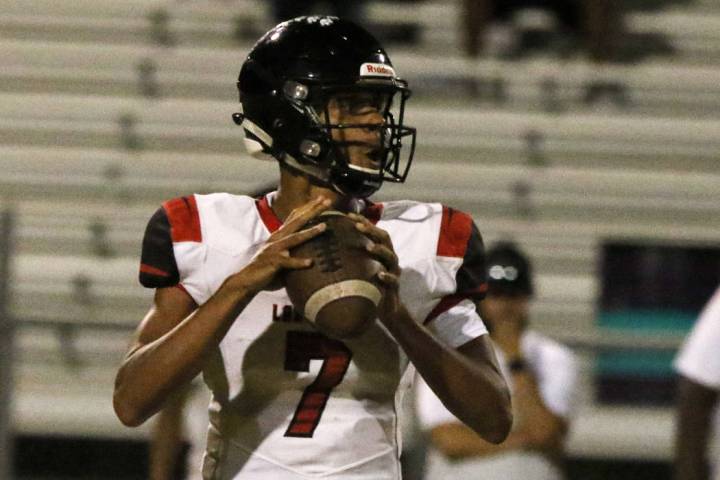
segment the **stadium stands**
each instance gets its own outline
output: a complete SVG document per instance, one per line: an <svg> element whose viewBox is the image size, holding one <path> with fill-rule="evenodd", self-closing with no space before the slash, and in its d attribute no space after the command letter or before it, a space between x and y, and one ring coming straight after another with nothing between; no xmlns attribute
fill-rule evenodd
<svg viewBox="0 0 720 480"><path fill-rule="evenodd" d="M274 178L277 166L255 162L245 154L239 129L229 121L237 101L233 80L255 34L270 24L260 0L183 2L0 0L0 163L0 207L14 210L17 223L11 310L20 321L17 397L18 425L21 431L143 436L144 430L128 434L111 413L112 375L131 331L145 312L151 296L136 283L137 256L145 222L162 200L194 192L255 190ZM420 132L416 164L406 186L387 185L378 199L404 197L441 201L472 212L487 241L511 237L525 245L539 268L539 296L535 309L538 329L581 346L597 341L594 313L597 291L596 260L600 243L609 238L663 239L668 242L720 242L720 9L714 0L706 0L630 15L627 26L632 32L665 34L675 54L650 58L636 64L596 65L578 57L562 60L546 54L513 62L488 59L468 62L456 49L456 1L426 0L413 6L370 2L369 18L386 22L415 21L423 32L418 46L393 48L395 63L417 92L407 115ZM570 450L574 453L668 458L668 411L631 412L600 410L586 398L588 414L580 421ZM636 419L659 438L650 449L635 433L618 441L608 430L606 417Z"/></svg>

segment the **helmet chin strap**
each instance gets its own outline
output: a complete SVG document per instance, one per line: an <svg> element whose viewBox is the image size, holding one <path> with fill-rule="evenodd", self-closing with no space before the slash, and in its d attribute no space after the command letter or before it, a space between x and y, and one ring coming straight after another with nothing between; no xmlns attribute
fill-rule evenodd
<svg viewBox="0 0 720 480"><path fill-rule="evenodd" d="M334 179L332 174L317 166L301 163L292 156L285 154L280 162L290 170L305 176L309 178L311 182L316 183L321 186L333 190L342 196L350 198L358 197L365 198L369 196L380 188L381 181L376 185L367 185L363 178L357 179L359 185L362 185L362 189L347 188L352 185L343 185L342 178L349 178L341 175L335 175ZM356 171L358 169L351 169Z"/></svg>
<svg viewBox="0 0 720 480"><path fill-rule="evenodd" d="M353 197L343 197L343 199L335 208L340 211L344 212L360 214L366 209L367 203L364 199Z"/></svg>
<svg viewBox="0 0 720 480"><path fill-rule="evenodd" d="M331 185L328 172L318 166L311 165L306 163L301 163L289 154L285 153L280 161L292 170L308 176L324 185L329 186Z"/></svg>

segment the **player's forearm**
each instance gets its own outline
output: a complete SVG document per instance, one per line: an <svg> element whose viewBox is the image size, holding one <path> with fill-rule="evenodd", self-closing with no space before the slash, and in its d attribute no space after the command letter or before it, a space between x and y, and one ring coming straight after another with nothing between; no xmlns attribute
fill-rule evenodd
<svg viewBox="0 0 720 480"><path fill-rule="evenodd" d="M141 424L158 411L170 394L189 382L201 371L208 354L219 344L232 323L253 297L253 293L226 282L211 298L166 334L152 341L131 352L124 361L116 378L114 397L114 404L117 415L123 423L129 426L136 426Z"/></svg>
<svg viewBox="0 0 720 480"><path fill-rule="evenodd" d="M424 327L416 323L403 307L390 321L384 321L385 325L406 353L426 382L452 413L486 440L493 443L499 443L507 437L512 421L509 395L506 384L500 373L493 368L490 363L482 364L471 359L459 352L442 344Z"/></svg>
<svg viewBox="0 0 720 480"><path fill-rule="evenodd" d="M526 439L528 448L546 452L554 451L559 452L562 448L562 442L566 428L565 421L547 408L540 394L537 383L533 375L527 369L513 374L514 394L514 407L520 424L516 426Z"/></svg>

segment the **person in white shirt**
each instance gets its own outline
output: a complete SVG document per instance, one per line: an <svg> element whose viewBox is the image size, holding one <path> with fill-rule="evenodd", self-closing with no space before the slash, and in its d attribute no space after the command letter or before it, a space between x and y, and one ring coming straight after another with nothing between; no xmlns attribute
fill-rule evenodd
<svg viewBox="0 0 720 480"><path fill-rule="evenodd" d="M566 347L528 328L529 306L534 291L531 266L525 255L512 243L502 241L487 251L488 294L480 304L481 315L498 350L501 366L512 391L514 425L507 439L497 446L483 440L450 413L426 385L419 381L417 393L417 409L421 425L429 434L430 447L426 467L426 480L457 479L498 479L555 480L563 477L561 465L564 443L570 424L577 381L577 362L574 354Z"/></svg>
<svg viewBox="0 0 720 480"><path fill-rule="evenodd" d="M679 375L676 415L674 466L676 480L720 480L720 469L717 464L717 460L720 456L717 439L720 428L720 409L717 408L720 389L720 290L719 288L704 309L693 329L686 339L675 360L675 367ZM715 438L714 454L710 454L713 434ZM710 477L709 464L714 464L714 476Z"/></svg>

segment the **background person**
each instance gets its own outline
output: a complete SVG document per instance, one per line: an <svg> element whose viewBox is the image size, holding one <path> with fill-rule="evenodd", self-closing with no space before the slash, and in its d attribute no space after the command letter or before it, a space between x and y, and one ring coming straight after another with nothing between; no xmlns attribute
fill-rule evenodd
<svg viewBox="0 0 720 480"><path fill-rule="evenodd" d="M717 437L720 431L720 412L718 408L718 399L720 395L720 290L719 288L704 309L675 359L675 367L679 375L676 417L674 465L676 480L720 480L720 469L717 462L720 457L720 448ZM711 475L711 466L715 468Z"/></svg>
<svg viewBox="0 0 720 480"><path fill-rule="evenodd" d="M499 347L498 355L512 392L513 411L515 420L512 431L503 443L496 445L486 442L452 415L426 385L418 384L417 398L420 421L429 434L430 451L426 468L426 479L433 480L452 478L463 479L485 479L557 480L563 477L561 464L564 454L564 442L572 419L573 398L577 389L577 359L569 349L529 328L529 308L534 292L531 264L523 253L512 243L498 243L487 251L488 291L486 298L480 303L481 315L487 325L494 343Z"/></svg>

